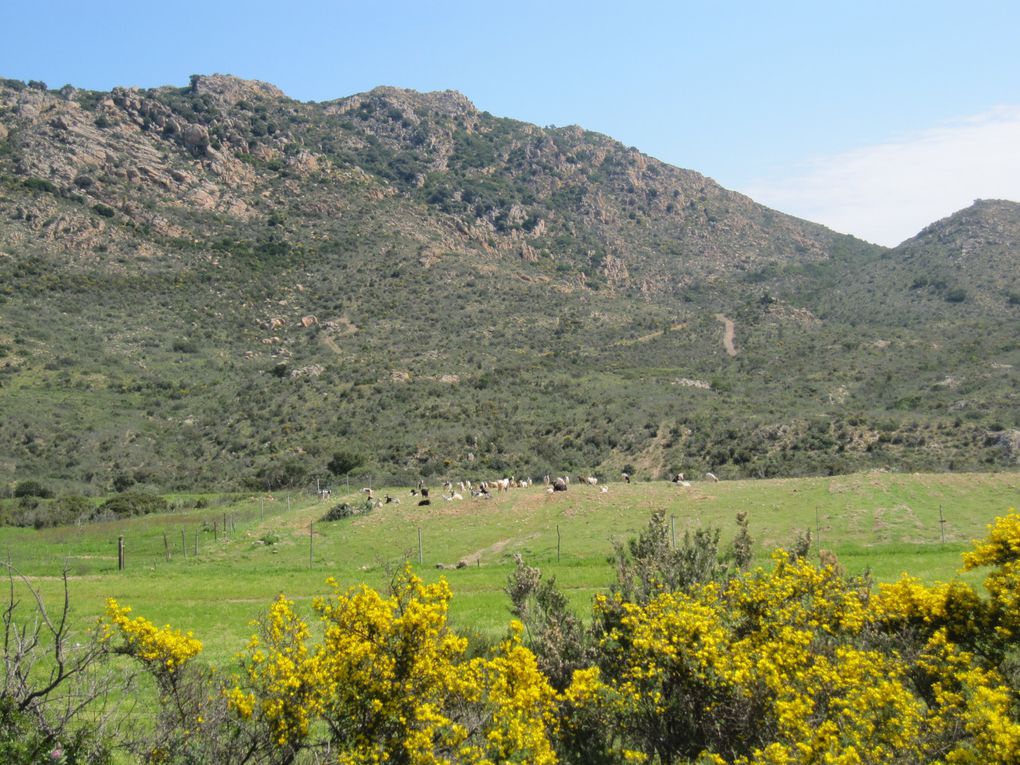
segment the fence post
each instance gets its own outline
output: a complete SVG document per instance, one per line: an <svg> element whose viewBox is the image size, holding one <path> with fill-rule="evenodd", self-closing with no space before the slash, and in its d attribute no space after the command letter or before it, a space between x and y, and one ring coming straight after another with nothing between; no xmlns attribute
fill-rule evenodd
<svg viewBox="0 0 1020 765"><path fill-rule="evenodd" d="M165 558L168 563L171 559L171 553L167 535L165 531L163 533L163 537L165 553Z"/></svg>
<svg viewBox="0 0 1020 765"><path fill-rule="evenodd" d="M218 523L215 519L214 522L214 526L213 530L214 534L214 542L218 542Z"/></svg>
<svg viewBox="0 0 1020 765"><path fill-rule="evenodd" d="M671 515L670 519L671 533L671 545L672 549L676 550L676 544L675 521L675 515Z"/></svg>
<svg viewBox="0 0 1020 765"><path fill-rule="evenodd" d="M941 542L944 547L945 544L945 527L946 521L944 518L942 506L940 503L939 508L940 523L941 535Z"/></svg>
<svg viewBox="0 0 1020 765"><path fill-rule="evenodd" d="M309 522L309 568L313 568L313 522Z"/></svg>
<svg viewBox="0 0 1020 765"><path fill-rule="evenodd" d="M118 538L118 570L124 570L125 568L124 536L120 535Z"/></svg>
<svg viewBox="0 0 1020 765"><path fill-rule="evenodd" d="M260 522L264 522L264 497L260 497Z"/></svg>
<svg viewBox="0 0 1020 765"><path fill-rule="evenodd" d="M815 509L816 521L816 540L815 538L816 549L820 557L821 554L820 539L820 533L819 510L817 505Z"/></svg>
<svg viewBox="0 0 1020 765"><path fill-rule="evenodd" d="M200 528L196 527L195 535L194 552L194 556L197 557L199 553L199 540Z"/></svg>
<svg viewBox="0 0 1020 765"><path fill-rule="evenodd" d="M185 529L183 528L181 529L182 549L182 553L185 559L187 559L187 546Z"/></svg>
<svg viewBox="0 0 1020 765"><path fill-rule="evenodd" d="M418 539L419 564L423 566L423 551L422 536L422 532L419 526L417 530Z"/></svg>
<svg viewBox="0 0 1020 765"><path fill-rule="evenodd" d="M561 539L560 528L558 524L556 525L557 543L557 563L561 562L560 561L561 553Z"/></svg>

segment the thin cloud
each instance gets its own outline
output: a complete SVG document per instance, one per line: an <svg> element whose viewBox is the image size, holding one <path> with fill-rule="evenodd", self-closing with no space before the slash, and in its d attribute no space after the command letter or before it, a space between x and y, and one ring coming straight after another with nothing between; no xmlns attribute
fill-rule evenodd
<svg viewBox="0 0 1020 765"><path fill-rule="evenodd" d="M900 140L817 158L808 163L803 171L775 181L754 183L741 190L763 204L875 243L893 246L913 236L928 224L970 205L976 198L1020 200L1020 106L1002 106L990 112L961 119Z"/></svg>

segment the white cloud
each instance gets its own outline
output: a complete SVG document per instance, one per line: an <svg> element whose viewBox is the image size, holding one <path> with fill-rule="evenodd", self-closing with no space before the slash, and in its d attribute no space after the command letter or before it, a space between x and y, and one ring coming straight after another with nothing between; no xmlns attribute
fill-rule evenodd
<svg viewBox="0 0 1020 765"><path fill-rule="evenodd" d="M741 190L759 202L774 208L880 244L893 246L914 235L927 225L971 204L976 198L1020 200L1020 106L1002 106L990 112L958 120L903 139L814 159L801 171L784 178L753 183Z"/></svg>

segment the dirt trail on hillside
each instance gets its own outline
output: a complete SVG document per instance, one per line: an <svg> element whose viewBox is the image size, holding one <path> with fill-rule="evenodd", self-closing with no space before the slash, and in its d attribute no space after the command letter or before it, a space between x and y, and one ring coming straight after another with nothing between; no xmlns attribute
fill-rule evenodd
<svg viewBox="0 0 1020 765"><path fill-rule="evenodd" d="M322 334L322 343L336 354L341 355L343 354L342 350L332 337L327 334Z"/></svg>
<svg viewBox="0 0 1020 765"><path fill-rule="evenodd" d="M723 322L724 326L724 333L723 344L728 355L732 357L738 354L734 346L734 330L735 326L733 321L720 313L715 316L717 320Z"/></svg>

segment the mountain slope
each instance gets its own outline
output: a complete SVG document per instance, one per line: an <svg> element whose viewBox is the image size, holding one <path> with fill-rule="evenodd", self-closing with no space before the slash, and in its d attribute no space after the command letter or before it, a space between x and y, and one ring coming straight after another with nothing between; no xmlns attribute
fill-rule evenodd
<svg viewBox="0 0 1020 765"><path fill-rule="evenodd" d="M676 169L581 128L546 129L481 113L456 92L423 94L387 88L318 105L296 102L269 85L216 75L194 78L187 88L52 92L5 80L0 87L0 438L0 465L9 476L106 487L115 479L160 485L297 485L323 473L335 449L358 451L371 471L403 476L635 468L649 476L684 467L750 475L847 470L865 466L974 467L1015 458L1000 442L1016 426L1016 307L1010 300L1016 207L930 229L895 250L885 250L762 207L692 171ZM969 264L949 286L914 285L920 274L935 274L957 242L966 242ZM958 336L966 346L947 350L935 340L963 316L968 333L993 323L999 329ZM734 322L735 356L726 352L719 315Z"/></svg>

